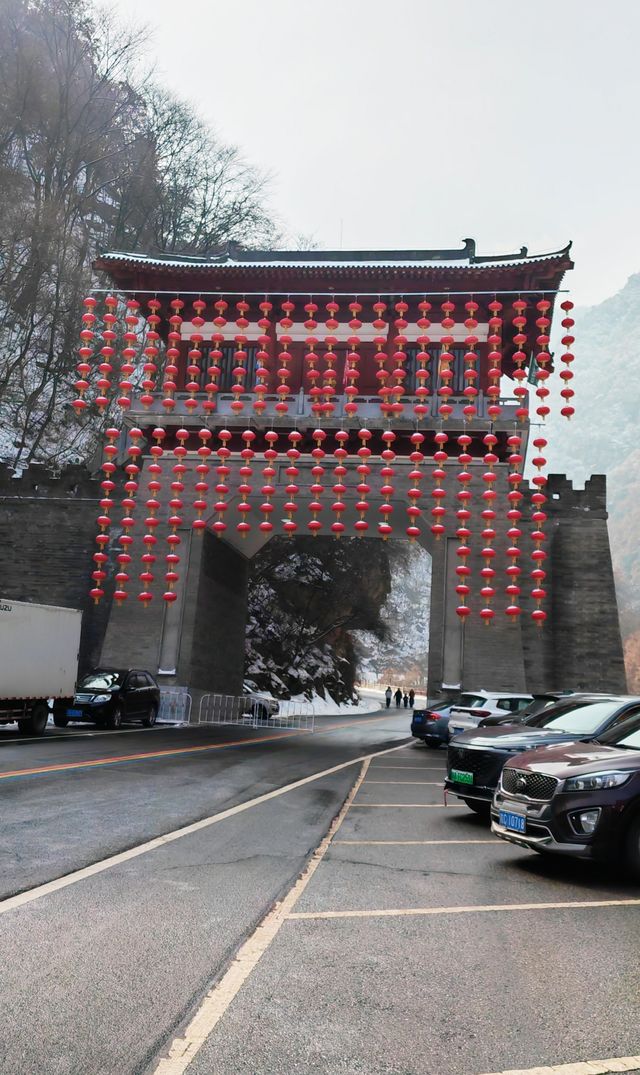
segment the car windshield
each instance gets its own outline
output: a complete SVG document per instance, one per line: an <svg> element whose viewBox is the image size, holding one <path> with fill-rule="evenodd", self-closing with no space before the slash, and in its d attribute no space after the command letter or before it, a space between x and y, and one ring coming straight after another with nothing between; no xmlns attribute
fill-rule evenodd
<svg viewBox="0 0 640 1075"><path fill-rule="evenodd" d="M79 689L84 690L109 690L116 686L121 686L123 679L123 673L119 672L108 672L95 672L84 677L79 684Z"/></svg>
<svg viewBox="0 0 640 1075"><path fill-rule="evenodd" d="M634 750L640 750L640 718L636 712L633 716L622 722L601 735L598 740L599 743L620 748Z"/></svg>
<svg viewBox="0 0 640 1075"><path fill-rule="evenodd" d="M620 701L603 701L569 707L564 706L559 710L554 708L537 714L526 722L528 726L544 728L550 731L575 733L579 735L587 735L593 733L620 709Z"/></svg>
<svg viewBox="0 0 640 1075"><path fill-rule="evenodd" d="M465 708L477 708L486 704L486 699L481 696L473 694L462 694L458 706Z"/></svg>

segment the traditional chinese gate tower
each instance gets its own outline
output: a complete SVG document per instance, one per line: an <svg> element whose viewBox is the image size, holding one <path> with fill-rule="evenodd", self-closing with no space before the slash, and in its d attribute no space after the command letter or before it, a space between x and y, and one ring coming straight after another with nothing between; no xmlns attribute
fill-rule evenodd
<svg viewBox="0 0 640 1075"><path fill-rule="evenodd" d="M359 535L365 557L368 537L417 540L433 559L429 670L430 693L445 685L513 689L551 687L564 670L556 668L548 586L548 511L544 429L535 426L532 486L522 479L532 420L541 425L549 411L550 325L564 273L572 267L568 247L548 255L479 256L471 239L460 250L335 252L249 251L230 243L228 250L208 259L106 253L95 264L111 280L116 293L86 299L78 411L91 403L90 354L100 363L96 403L104 408L117 381L127 435L113 427L107 435L103 510L93 596L99 601L114 559L118 573L103 661L145 665L194 688L236 692L242 680L248 561L275 533ZM563 294L563 414L572 415L572 303ZM113 479L119 463L129 469L122 517L116 517Z"/></svg>

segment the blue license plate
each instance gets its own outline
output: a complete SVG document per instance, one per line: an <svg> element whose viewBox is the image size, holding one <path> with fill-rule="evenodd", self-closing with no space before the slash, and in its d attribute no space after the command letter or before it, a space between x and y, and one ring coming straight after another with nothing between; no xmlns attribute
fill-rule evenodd
<svg viewBox="0 0 640 1075"><path fill-rule="evenodd" d="M499 824L511 831L522 833L526 833L526 817L509 811L500 810L499 815Z"/></svg>
<svg viewBox="0 0 640 1075"><path fill-rule="evenodd" d="M423 723L425 718L421 715L414 715L413 720L414 723L417 724Z"/></svg>
<svg viewBox="0 0 640 1075"><path fill-rule="evenodd" d="M67 717L82 717L82 710L73 708L69 708L67 711Z"/></svg>

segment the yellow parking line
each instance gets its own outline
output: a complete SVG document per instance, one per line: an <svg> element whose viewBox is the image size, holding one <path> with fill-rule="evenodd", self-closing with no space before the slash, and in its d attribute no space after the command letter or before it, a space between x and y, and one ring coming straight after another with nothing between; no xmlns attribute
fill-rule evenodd
<svg viewBox="0 0 640 1075"><path fill-rule="evenodd" d="M466 906L387 909L328 911L318 912L303 912L291 913L288 917L293 920L312 919L363 918L421 916L438 916L460 914L469 914L494 912L534 911L557 909L575 909L640 906L640 899L615 899L613 900L585 901L575 901L523 904L472 905Z"/></svg>
<svg viewBox="0 0 640 1075"><path fill-rule="evenodd" d="M534 1068L522 1069L511 1069L500 1072L491 1073L491 1075L608 1075L615 1072L635 1071L640 1067L640 1055L636 1056L622 1057L548 1066L538 1066Z"/></svg>

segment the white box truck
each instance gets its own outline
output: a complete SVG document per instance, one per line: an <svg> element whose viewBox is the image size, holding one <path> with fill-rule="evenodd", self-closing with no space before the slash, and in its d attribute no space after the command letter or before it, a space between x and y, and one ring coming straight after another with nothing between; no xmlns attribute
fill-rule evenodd
<svg viewBox="0 0 640 1075"><path fill-rule="evenodd" d="M0 598L0 725L16 721L21 732L40 735L44 733L48 718L48 699L72 699L77 678L82 611L77 610Z"/></svg>

